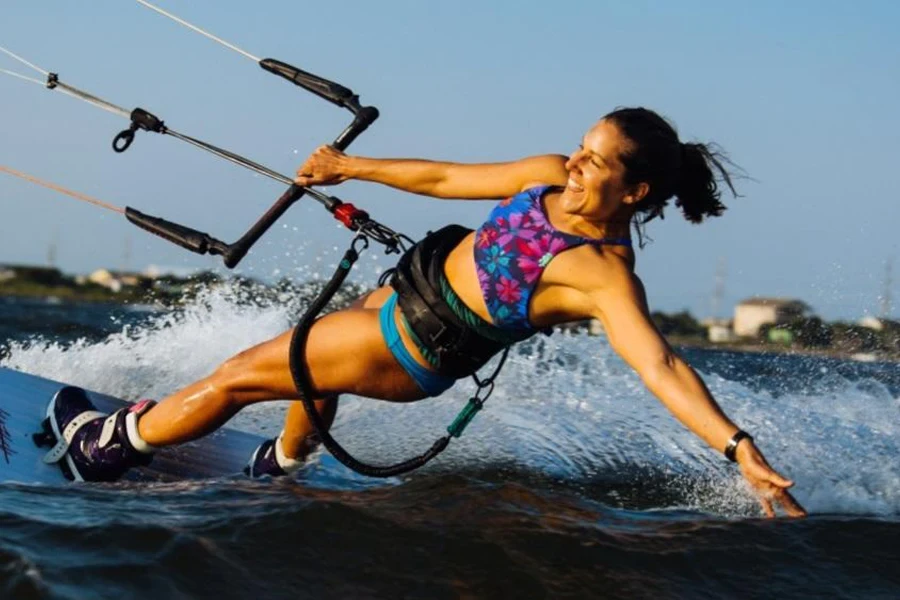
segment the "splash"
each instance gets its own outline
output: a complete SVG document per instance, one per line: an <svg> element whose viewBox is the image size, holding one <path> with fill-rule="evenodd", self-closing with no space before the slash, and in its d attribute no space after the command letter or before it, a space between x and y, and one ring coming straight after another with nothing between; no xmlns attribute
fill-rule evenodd
<svg viewBox="0 0 900 600"><path fill-rule="evenodd" d="M736 469L677 422L601 338L574 334L557 334L549 338L541 336L517 347L498 379L495 394L469 428L429 470L470 474L497 481L526 480L537 486L565 487L612 505L649 510L672 508L724 515L759 515L753 498ZM784 383L800 365L782 362L768 384L741 355L711 355L702 377L728 415L753 435L774 466L796 481L796 497L815 513L900 514L900 449L897 413L900 404L890 388L872 377L850 377L814 369L808 382ZM207 374L228 357L290 329L309 297L287 288L266 296L249 287L236 285L204 290L182 307L148 315L98 341L77 340L70 343L47 340L11 344L2 365L130 399L159 398ZM444 432L475 387L463 380L440 398L412 404L394 404L353 397L343 398L333 434L361 459L384 464L419 454ZM233 420L231 426L270 436L280 431L285 402L252 405ZM330 465L338 479L350 474Z"/></svg>

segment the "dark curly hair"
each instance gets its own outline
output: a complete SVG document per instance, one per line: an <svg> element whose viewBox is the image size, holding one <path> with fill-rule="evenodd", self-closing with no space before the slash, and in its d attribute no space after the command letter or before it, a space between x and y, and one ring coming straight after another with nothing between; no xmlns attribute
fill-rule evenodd
<svg viewBox="0 0 900 600"><path fill-rule="evenodd" d="M642 225L658 216L662 218L664 209L672 197L676 197L675 203L691 223L700 223L705 217L720 216L726 208L720 201L719 181L724 181L733 195L737 196L727 166L736 167L717 145L697 143L681 143L674 127L656 112L642 107L630 108L617 108L603 118L612 122L631 143L631 148L618 157L625 168L625 180L626 184L648 183L650 192L636 206L637 225Z"/></svg>

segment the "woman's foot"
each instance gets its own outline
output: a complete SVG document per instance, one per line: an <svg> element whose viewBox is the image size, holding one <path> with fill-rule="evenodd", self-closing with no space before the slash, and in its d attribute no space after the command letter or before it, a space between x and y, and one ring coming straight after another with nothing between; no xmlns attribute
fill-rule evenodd
<svg viewBox="0 0 900 600"><path fill-rule="evenodd" d="M85 392L80 388L68 386L60 389L48 405L45 427L57 443L42 460L48 464L58 463L66 476L77 481L116 481L130 468L151 463L153 449L143 441L137 433L137 418L156 404L148 399L108 415L97 411Z"/></svg>
<svg viewBox="0 0 900 600"><path fill-rule="evenodd" d="M285 455L281 436L266 440L255 450L244 472L251 477L271 476L276 477L293 474L303 466L304 461Z"/></svg>

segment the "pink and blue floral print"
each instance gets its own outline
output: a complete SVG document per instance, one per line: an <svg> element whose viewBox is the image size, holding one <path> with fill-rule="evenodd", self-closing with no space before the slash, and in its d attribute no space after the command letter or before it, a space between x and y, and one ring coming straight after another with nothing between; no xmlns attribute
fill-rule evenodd
<svg viewBox="0 0 900 600"><path fill-rule="evenodd" d="M526 190L502 201L492 211L488 219L476 232L474 255L481 290L494 325L500 328L526 330L535 329L527 319L530 299L544 270L553 258L561 252L585 244L631 245L630 239L594 239L570 234L557 230L548 221L542 205L542 198L552 186L542 186Z"/></svg>

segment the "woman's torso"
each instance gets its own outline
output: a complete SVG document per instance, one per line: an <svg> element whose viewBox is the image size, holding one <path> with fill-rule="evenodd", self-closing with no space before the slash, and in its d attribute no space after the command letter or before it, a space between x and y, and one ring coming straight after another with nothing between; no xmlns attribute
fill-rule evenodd
<svg viewBox="0 0 900 600"><path fill-rule="evenodd" d="M523 309L527 315L528 326L542 328L562 323L590 318L595 313L593 304L578 284L578 273L586 267L601 275L604 269L623 268L633 269L634 255L629 245L600 244L598 239L574 244L576 236L560 230L555 226L558 208L556 202L560 192L553 190L541 191L534 199L536 208L549 227L571 243L546 261L536 281L531 282ZM468 307L487 322L496 322L488 308L476 261L476 232L472 232L452 251L445 262L444 271L455 292ZM510 319L504 326L517 326L514 319ZM525 190L514 199L530 192ZM489 294L489 301L498 301ZM510 203L509 198L500 204ZM487 275L482 271L482 280Z"/></svg>

